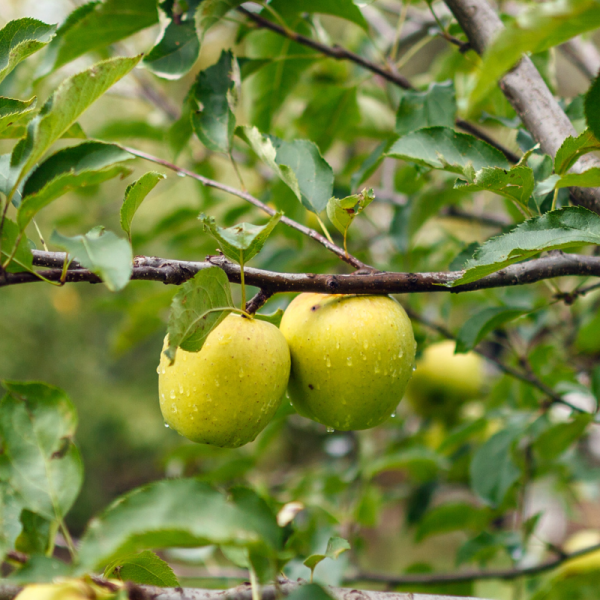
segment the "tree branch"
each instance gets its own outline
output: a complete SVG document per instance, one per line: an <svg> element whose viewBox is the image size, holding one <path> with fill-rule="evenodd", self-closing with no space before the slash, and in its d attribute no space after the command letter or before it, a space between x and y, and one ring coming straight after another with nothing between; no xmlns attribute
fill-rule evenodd
<svg viewBox="0 0 600 600"><path fill-rule="evenodd" d="M540 145L543 152L553 157L566 137L576 135L574 127L549 90L530 58L524 56L521 61L500 80L500 87L528 130ZM465 32L474 49L481 55L495 37L500 34L504 27L499 17L486 0L444 0ZM600 189L571 187L571 197L573 202L600 214ZM581 158L572 169L573 172L581 172L590 168L600 166L600 160L590 154Z"/></svg>
<svg viewBox="0 0 600 600"><path fill-rule="evenodd" d="M426 272L422 273L378 272L369 269L351 274L281 273L246 267L244 271L246 283L271 294L286 292L316 292L330 294L396 294L424 292L457 293L477 290L528 284L547 279L564 276L589 276L600 277L600 257L557 253L552 255L513 265L473 282L451 288L446 285L458 278L462 272ZM240 267L221 256L213 256L202 262L180 261L154 257L139 256L134 259L132 280L156 281L178 285L193 277L198 271L214 266L222 267L231 282L240 283ZM48 252L33 250L33 265L48 268L41 273L52 281L60 281L65 254L61 252ZM101 278L73 262L66 274L66 282L82 282L99 283ZM34 273L22 272L18 273L5 273L0 278L0 287L11 285L40 281Z"/></svg>
<svg viewBox="0 0 600 600"><path fill-rule="evenodd" d="M136 149L124 146L119 146L126 151L136 156L163 166L180 174L191 177L206 186L218 189L232 195L239 197L260 209L272 217L277 211L263 203L257 198L246 192L208 178L176 165L168 161ZM281 216L280 222L300 232L318 242L345 262L358 269L370 267L357 258L345 252L345 250L330 242L322 235L316 231L297 222L285 216Z"/></svg>
<svg viewBox="0 0 600 600"><path fill-rule="evenodd" d="M238 7L237 10L255 22L259 27L268 29L298 43L314 49L324 55L337 60L348 60L378 75L397 86L407 90L412 90L416 89L406 77L388 68L384 68L338 45L329 46L290 30L242 7ZM456 119L456 126L486 142L502 152L509 161L516 163L520 159L517 155L503 146L473 124L461 119Z"/></svg>

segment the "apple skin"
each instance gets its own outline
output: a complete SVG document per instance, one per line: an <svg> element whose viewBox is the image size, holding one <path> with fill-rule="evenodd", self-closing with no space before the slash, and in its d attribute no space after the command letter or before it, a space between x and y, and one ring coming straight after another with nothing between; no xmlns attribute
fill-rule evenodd
<svg viewBox="0 0 600 600"><path fill-rule="evenodd" d="M280 404L288 383L290 368L290 353L285 339L277 327L267 322L230 314L211 332L200 352L187 352L178 347L174 364L170 365L167 357L162 352L158 369L160 405L165 422L183 436L195 442L230 448L236 448L253 440L271 420ZM166 337L163 351L168 344Z"/></svg>
<svg viewBox="0 0 600 600"><path fill-rule="evenodd" d="M576 576L594 571L600 571L600 549L585 555L568 560L559 567L557 574L562 577ZM593 546L600 544L600 532L595 530L583 530L574 534L567 539L563 546L563 550L568 554Z"/></svg>
<svg viewBox="0 0 600 600"><path fill-rule="evenodd" d="M288 391L293 405L298 413L334 429L345 431L371 428L381 423L391 416L402 397L413 370L416 347L411 322L399 303L387 296L326 295L305 292L295 298L284 313L280 327L290 347L292 366Z"/></svg>
<svg viewBox="0 0 600 600"><path fill-rule="evenodd" d="M446 340L432 345L425 349L422 356L417 362L417 369L408 387L407 396L409 403L418 414L424 417L445 420L452 420L462 404L477 397L480 393L484 382L484 361L478 354L471 352L464 354L454 354L455 342L451 340Z"/></svg>

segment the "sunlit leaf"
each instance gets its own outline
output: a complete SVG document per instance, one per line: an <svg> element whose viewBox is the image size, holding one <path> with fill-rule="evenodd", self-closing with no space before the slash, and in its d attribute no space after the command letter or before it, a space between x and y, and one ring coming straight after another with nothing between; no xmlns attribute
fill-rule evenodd
<svg viewBox="0 0 600 600"><path fill-rule="evenodd" d="M120 212L120 221L122 229L126 232L131 240L131 226L135 213L148 194L152 191L159 181L167 178L164 174L156 172L148 172L127 187L125 193L125 197Z"/></svg>
<svg viewBox="0 0 600 600"><path fill-rule="evenodd" d="M512 264L545 251L556 249L566 249L591 244L596 245L600 244L600 216L582 207L569 207L549 212L541 216L530 219L518 225L508 233L492 238L480 246L465 266L466 271L462 277L453 281L451 285L458 285L472 282Z"/></svg>
<svg viewBox="0 0 600 600"><path fill-rule="evenodd" d="M557 152L554 161L554 172L561 175L567 172L575 163L579 158L587 153L600 150L600 143L588 128L579 135L575 137L569 136L563 142ZM600 115L600 109L598 111Z"/></svg>
<svg viewBox="0 0 600 600"><path fill-rule="evenodd" d="M53 93L43 106L38 116L29 123L26 136L14 147L11 157L11 166L19 170L18 183L38 161L54 142L62 136L75 122L84 111L111 86L129 72L139 62L140 56L131 58L114 58L99 63L65 80Z"/></svg>
<svg viewBox="0 0 600 600"><path fill-rule="evenodd" d="M127 240L120 238L110 231L105 231L102 227L91 229L87 234L71 237L64 236L55 231L51 235L50 242L66 250L69 254L73 258L85 268L98 275L111 291L117 291L125 287L129 282L133 268L132 262L133 256L131 246Z"/></svg>
<svg viewBox="0 0 600 600"><path fill-rule="evenodd" d="M158 23L157 0L129 0L125 2L119 0L90 1L76 8L67 18L48 47L43 62L37 75L43 76L86 53L100 50L141 30Z"/></svg>
<svg viewBox="0 0 600 600"><path fill-rule="evenodd" d="M54 35L57 25L48 25L38 20L30 18L23 18L8 22L0 32L0 82L23 60L48 44Z"/></svg>
<svg viewBox="0 0 600 600"><path fill-rule="evenodd" d="M114 578L113 572L118 568L118 575L121 580L126 581L130 581L143 585L150 585L160 587L180 587L178 580L169 564L160 558L153 551L147 550L141 552L122 557L114 562L105 569L104 578Z"/></svg>
<svg viewBox="0 0 600 600"><path fill-rule="evenodd" d="M530 197L533 192L535 185L534 172L530 167L524 166L517 166L507 170L495 167L485 167L476 172L474 180L468 183L464 183L459 180L456 184L456 188L467 191L489 191L501 195L517 202L523 206L527 206Z"/></svg>

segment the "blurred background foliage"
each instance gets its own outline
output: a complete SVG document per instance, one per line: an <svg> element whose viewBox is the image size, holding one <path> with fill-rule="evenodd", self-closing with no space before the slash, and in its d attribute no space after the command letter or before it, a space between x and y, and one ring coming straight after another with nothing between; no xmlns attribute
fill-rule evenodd
<svg viewBox="0 0 600 600"><path fill-rule="evenodd" d="M245 482L279 502L301 501L307 508L296 517L295 548L300 556L323 551L331 534L349 539L352 551L316 567L315 580L333 584L368 571L382 574L425 573L477 567L500 568L529 565L552 555L547 544L561 545L575 530L600 528L600 431L559 405L543 411L544 393L500 372L492 362L481 362L483 387L448 413L434 409L424 416L405 400L387 423L370 431L327 433L324 427L298 416L287 402L255 442L233 451L192 444L164 427L158 404L156 370L170 302L176 290L149 282L134 282L117 295L100 285L72 284L59 289L41 284L4 288L0 294L0 378L45 381L65 389L79 411L78 439L87 471L83 490L67 521L76 536L90 517L122 492L164 476L194 475L223 488ZM217 61L223 49L232 48L241 66L241 98L236 115L238 124L253 124L284 139L312 139L335 170L335 196L343 197L360 187L354 182L381 145L397 137L396 113L404 91L347 61L336 61L253 25L233 11L207 34L193 69L179 80L166 81L141 68L115 86L79 122L89 137L121 142L235 187L242 186L228 157L207 150L178 118L196 74ZM349 232L351 253L380 270L425 271L448 270L462 250L523 219L508 202L485 192L474 195L452 189L455 176L387 158L364 181L375 189L376 199ZM590 293L572 305L553 301L557 286L567 292L580 281L564 281L461 294L417 294L398 298L406 307L456 334L467 319L484 308L515 304L529 312L523 317L491 332L483 344L492 355L534 374L549 386L567 393L571 402L593 413L597 401L590 392L590 376L600 353L598 293ZM435 82L453 81L460 116L476 63L473 52L462 53L444 39L425 4L383 0L362 5L369 31L337 17L311 14L290 19L294 29L330 44L338 43L376 62L393 63L420 90ZM196 261L215 253L215 243L198 225L199 212L214 215L223 227L242 221L263 224L266 217L247 203L160 168L167 176L145 200L134 221L133 253ZM125 186L153 166L137 160L131 176L66 194L38 218L45 236L54 228L67 235L79 234L98 224L117 231ZM37 56L21 64L0 86L1 96L45 98L63 78L108 55L130 55L150 49L160 31L156 25L108 48L79 57L45 78L35 80ZM308 239L280 224L252 266L285 272L348 272L348 267ZM318 228L316 220L258 160L238 138L232 152L246 189L299 222ZM584 125L577 103L590 81L558 48L533 57L548 84L564 101L579 131ZM492 91L478 114L479 125L517 154L531 142L499 90ZM516 583L487 581L404 588L496 598L543 596L547 577ZM12 19L31 15L49 23L61 23L78 3L65 0L2 0L0 26ZM220 572L230 563L210 549L170 554L186 584ZM437 331L414 321L419 353L443 338ZM442 4L432 6L450 34L463 37ZM285 568L290 577L308 577L309 570L297 558ZM488 471L505 468L506 488L484 480ZM276 295L265 311L288 305L291 295ZM14 140L0 140L0 154L11 150Z"/></svg>

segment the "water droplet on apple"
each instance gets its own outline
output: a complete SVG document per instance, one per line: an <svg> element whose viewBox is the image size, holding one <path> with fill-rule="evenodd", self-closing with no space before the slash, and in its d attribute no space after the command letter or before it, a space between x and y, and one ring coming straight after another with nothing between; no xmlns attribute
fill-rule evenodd
<svg viewBox="0 0 600 600"><path fill-rule="evenodd" d="M347 362L348 366L352 366L352 359L351 357L347 357Z"/></svg>
<svg viewBox="0 0 600 600"><path fill-rule="evenodd" d="M198 408L196 404L193 404L192 409L193 412L198 412Z"/></svg>
<svg viewBox="0 0 600 600"><path fill-rule="evenodd" d="M398 354L398 358L402 358L404 356L404 352L402 348L401 347Z"/></svg>
<svg viewBox="0 0 600 600"><path fill-rule="evenodd" d="M173 399L176 397L175 391L172 389L170 392L170 398Z"/></svg>
<svg viewBox="0 0 600 600"><path fill-rule="evenodd" d="M364 349L367 350L369 347L369 343L366 339L363 344Z"/></svg>
<svg viewBox="0 0 600 600"><path fill-rule="evenodd" d="M161 370L160 372L160 365L158 365L156 369L156 372L160 374Z"/></svg>
<svg viewBox="0 0 600 600"><path fill-rule="evenodd" d="M173 402L171 406L173 413L177 414L178 410L176 404L174 403Z"/></svg>
<svg viewBox="0 0 600 600"><path fill-rule="evenodd" d="M334 433L335 429L331 427L327 427L326 431L328 432L326 433Z"/></svg>
<svg viewBox="0 0 600 600"><path fill-rule="evenodd" d="M395 412L391 414L391 418L395 418L396 417L396 413Z"/></svg>
<svg viewBox="0 0 600 600"><path fill-rule="evenodd" d="M326 365L328 368L331 367L331 361L329 355L327 355L326 360Z"/></svg>
<svg viewBox="0 0 600 600"><path fill-rule="evenodd" d="M380 374L380 367L378 362L376 362L375 365L374 369L374 373L378 374L379 372Z"/></svg>
<svg viewBox="0 0 600 600"><path fill-rule="evenodd" d="M169 428L169 426L165 421L164 426L167 428Z"/></svg>

